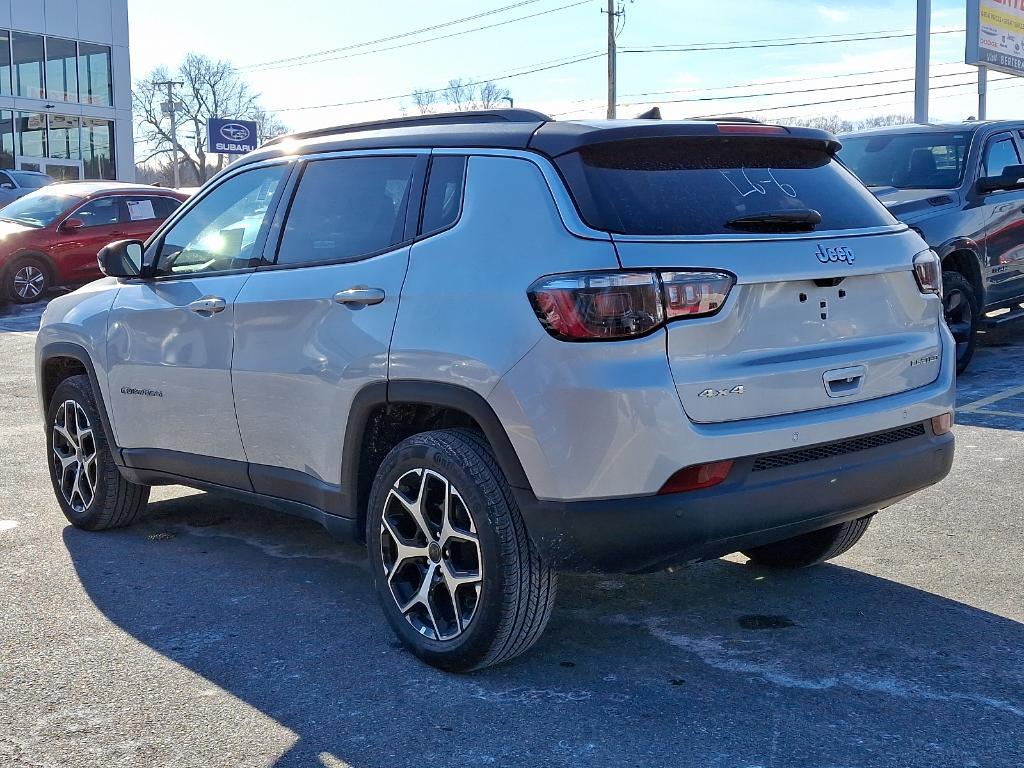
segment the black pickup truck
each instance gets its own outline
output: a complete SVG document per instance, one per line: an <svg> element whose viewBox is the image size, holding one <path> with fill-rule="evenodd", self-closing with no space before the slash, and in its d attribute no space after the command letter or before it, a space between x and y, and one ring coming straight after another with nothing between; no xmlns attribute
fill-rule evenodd
<svg viewBox="0 0 1024 768"><path fill-rule="evenodd" d="M917 230L942 259L946 321L957 342L957 372L965 370L974 352L977 330L1024 318L1024 121L970 121L950 124L908 125L867 130L843 136L840 158L898 218Z"/></svg>

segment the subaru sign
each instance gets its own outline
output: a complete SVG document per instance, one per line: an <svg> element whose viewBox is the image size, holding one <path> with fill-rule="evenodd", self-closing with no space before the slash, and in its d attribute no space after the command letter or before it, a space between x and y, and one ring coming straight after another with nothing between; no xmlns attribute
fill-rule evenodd
<svg viewBox="0 0 1024 768"><path fill-rule="evenodd" d="M257 124L251 121L211 118L208 123L208 152L216 154L244 154L257 149Z"/></svg>

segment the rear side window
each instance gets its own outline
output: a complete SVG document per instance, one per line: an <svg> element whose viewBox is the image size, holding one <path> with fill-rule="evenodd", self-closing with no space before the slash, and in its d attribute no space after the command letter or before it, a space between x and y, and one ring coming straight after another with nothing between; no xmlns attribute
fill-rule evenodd
<svg viewBox="0 0 1024 768"><path fill-rule="evenodd" d="M303 172L285 224L277 259L277 264L301 264L346 261L381 252L403 241L413 168L416 161L414 157L375 156L310 161Z"/></svg>
<svg viewBox="0 0 1024 768"><path fill-rule="evenodd" d="M420 234L425 235L440 231L454 224L459 217L461 211L466 164L466 158L462 156L436 156L431 160L430 173L425 196Z"/></svg>
<svg viewBox="0 0 1024 768"><path fill-rule="evenodd" d="M735 234L744 231L727 225L736 219L780 212L814 210L822 216L817 231L852 229L890 225L896 222L866 188L826 151L794 140L750 138L730 139L714 138L665 138L620 142L590 147L563 156L556 161L587 224L599 230L631 235L696 235Z"/></svg>
<svg viewBox="0 0 1024 768"><path fill-rule="evenodd" d="M163 219L168 217L182 205L182 202L174 198L164 197L153 198L157 217Z"/></svg>
<svg viewBox="0 0 1024 768"><path fill-rule="evenodd" d="M1020 165L1020 159L1013 140L1007 136L989 144L986 151L985 160L985 175L989 177L996 177L1001 176L1006 167L1013 165Z"/></svg>

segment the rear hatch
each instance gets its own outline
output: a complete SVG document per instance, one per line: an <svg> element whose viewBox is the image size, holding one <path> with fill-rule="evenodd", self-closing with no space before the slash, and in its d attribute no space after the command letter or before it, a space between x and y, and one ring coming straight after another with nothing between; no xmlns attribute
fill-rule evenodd
<svg viewBox="0 0 1024 768"><path fill-rule="evenodd" d="M878 398L924 386L936 380L940 368L939 298L921 293L912 270L912 257L924 247L917 236L901 227L854 177L836 162L829 143L757 135L641 140L588 147L558 160L587 224L611 232L623 269L650 268L717 270L734 274L736 282L720 311L712 316L669 322L667 353L682 405L693 422L714 423L800 412Z"/></svg>

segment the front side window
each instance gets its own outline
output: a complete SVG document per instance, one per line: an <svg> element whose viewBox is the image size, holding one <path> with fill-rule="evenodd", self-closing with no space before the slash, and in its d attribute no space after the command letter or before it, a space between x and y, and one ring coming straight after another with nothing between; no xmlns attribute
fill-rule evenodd
<svg viewBox="0 0 1024 768"><path fill-rule="evenodd" d="M109 46L82 42L79 45L79 88L81 96L81 102L85 104L108 106L112 106L111 50Z"/></svg>
<svg viewBox="0 0 1024 768"><path fill-rule="evenodd" d="M225 181L207 194L174 224L162 239L156 263L157 276L178 275L195 275L247 267L257 255L254 251L276 193L288 170L287 165L275 165L244 172Z"/></svg>
<svg viewBox="0 0 1024 768"><path fill-rule="evenodd" d="M16 85L16 92L17 96L39 99L45 98L44 81L44 40L42 36L14 32L12 36L12 46Z"/></svg>
<svg viewBox="0 0 1024 768"><path fill-rule="evenodd" d="M958 187L963 179L971 135L967 132L926 132L885 134L846 138L842 139L843 146L839 153L841 159L866 186L873 187L889 186L904 189L952 189Z"/></svg>
<svg viewBox="0 0 1024 768"><path fill-rule="evenodd" d="M416 158L409 156L397 157L380 156L310 161L306 166L290 209L280 244L277 264L294 264L345 261L384 251L405 239L404 232L412 174Z"/></svg>
<svg viewBox="0 0 1024 768"><path fill-rule="evenodd" d="M77 62L78 54L76 41L59 38L49 37L46 40L46 91L49 99L73 102L78 100L78 88Z"/></svg>
<svg viewBox="0 0 1024 768"><path fill-rule="evenodd" d="M1007 137L992 142L987 146L984 162L985 177L996 177L1001 176L1006 167L1021 164L1020 158L1012 138Z"/></svg>
<svg viewBox="0 0 1024 768"><path fill-rule="evenodd" d="M75 211L69 218L80 219L86 227L107 226L119 223L119 209L117 197L101 197L90 201Z"/></svg>

